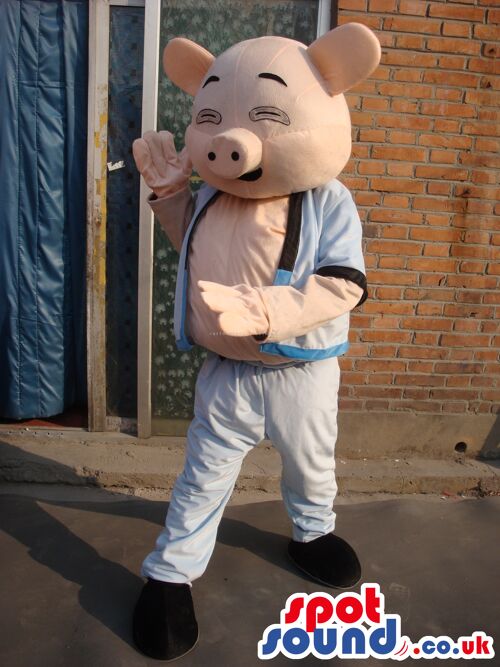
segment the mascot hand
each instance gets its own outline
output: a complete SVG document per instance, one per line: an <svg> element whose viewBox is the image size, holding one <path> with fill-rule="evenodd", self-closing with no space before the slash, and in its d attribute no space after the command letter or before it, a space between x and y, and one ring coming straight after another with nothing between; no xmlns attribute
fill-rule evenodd
<svg viewBox="0 0 500 667"><path fill-rule="evenodd" d="M136 165L148 186L158 198L172 195L187 186L192 170L192 165L185 148L178 154L175 148L173 135L166 131L155 132L151 131L144 133L143 138L136 139L133 143L132 149Z"/></svg>
<svg viewBox="0 0 500 667"><path fill-rule="evenodd" d="M265 305L260 295L259 290L245 285L239 285L231 287L209 281L199 281L198 285L201 291L201 296L204 302L212 312L219 314L218 321L222 333L233 337L258 336L267 335L270 327Z"/></svg>

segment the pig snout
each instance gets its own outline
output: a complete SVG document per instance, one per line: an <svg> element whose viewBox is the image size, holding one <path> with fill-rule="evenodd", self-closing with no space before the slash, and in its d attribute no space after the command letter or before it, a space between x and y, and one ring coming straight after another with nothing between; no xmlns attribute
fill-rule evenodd
<svg viewBox="0 0 500 667"><path fill-rule="evenodd" d="M235 128L219 134L213 137L208 146L207 156L209 169L220 178L235 179L248 172L255 170L260 164L262 157L262 142L255 134L243 128Z"/></svg>

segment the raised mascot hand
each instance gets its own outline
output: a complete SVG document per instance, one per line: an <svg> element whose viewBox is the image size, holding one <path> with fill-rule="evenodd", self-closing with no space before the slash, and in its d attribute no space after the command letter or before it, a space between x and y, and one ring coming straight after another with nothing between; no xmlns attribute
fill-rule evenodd
<svg viewBox="0 0 500 667"><path fill-rule="evenodd" d="M174 194L187 186L192 170L192 164L185 148L178 154L175 148L173 135L167 131L147 131L143 137L135 140L132 147L133 153L137 168L140 172L148 186L158 198L166 197Z"/></svg>

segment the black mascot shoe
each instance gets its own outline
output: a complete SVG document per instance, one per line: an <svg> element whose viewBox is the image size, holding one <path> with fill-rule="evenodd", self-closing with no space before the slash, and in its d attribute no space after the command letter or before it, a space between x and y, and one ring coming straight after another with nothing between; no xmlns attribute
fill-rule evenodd
<svg viewBox="0 0 500 667"><path fill-rule="evenodd" d="M149 578L140 595L135 607L133 615L133 639L138 649L147 656L155 659L168 661L181 657L194 647L198 638L198 628L189 584L166 583Z"/></svg>
<svg viewBox="0 0 500 667"><path fill-rule="evenodd" d="M333 534L328 534L306 543L290 541L288 549L289 556L294 564L303 572L314 580L331 587L346 589L351 587L358 583L361 577L361 567L356 554L351 546L344 540Z"/></svg>

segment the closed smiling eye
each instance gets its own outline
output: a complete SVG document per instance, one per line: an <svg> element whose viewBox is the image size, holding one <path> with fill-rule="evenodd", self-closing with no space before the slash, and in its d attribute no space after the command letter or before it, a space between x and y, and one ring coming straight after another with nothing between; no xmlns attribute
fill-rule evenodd
<svg viewBox="0 0 500 667"><path fill-rule="evenodd" d="M249 112L249 116L252 121L269 120L281 123L285 125L290 125L290 120L288 115L282 110L276 107L268 106L260 106L254 108Z"/></svg>
<svg viewBox="0 0 500 667"><path fill-rule="evenodd" d="M217 111L210 109L203 109L197 114L196 121L197 124L208 123L212 123L217 125L221 123L222 119L221 114Z"/></svg>

